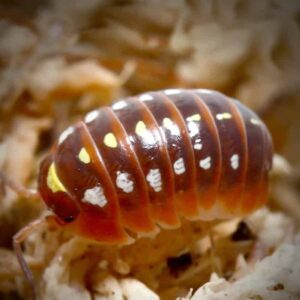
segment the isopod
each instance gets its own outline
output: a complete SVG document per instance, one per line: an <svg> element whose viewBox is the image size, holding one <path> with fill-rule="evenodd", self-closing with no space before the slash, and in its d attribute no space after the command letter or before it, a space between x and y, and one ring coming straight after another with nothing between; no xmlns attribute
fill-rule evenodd
<svg viewBox="0 0 300 300"><path fill-rule="evenodd" d="M272 162L272 141L269 131L256 114L239 102L215 91L200 89L191 90L177 89L168 89L163 91L151 92L120 100L109 107L103 107L87 114L84 119L66 129L61 135L49 154L41 164L38 182L38 192L53 215L34 222L22 229L14 238L14 246L18 259L27 278L32 282L32 276L23 258L20 248L20 244L34 228L44 222L53 222L80 236L105 243L124 244L128 243L138 236L155 235L159 227L168 229L180 226L182 218L207 221L246 215L266 203L268 188L268 176Z"/></svg>

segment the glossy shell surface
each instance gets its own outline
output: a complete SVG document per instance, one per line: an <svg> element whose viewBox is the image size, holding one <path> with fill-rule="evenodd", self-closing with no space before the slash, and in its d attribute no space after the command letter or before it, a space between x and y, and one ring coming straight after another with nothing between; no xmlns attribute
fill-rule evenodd
<svg viewBox="0 0 300 300"><path fill-rule="evenodd" d="M268 130L256 114L237 101L217 92L208 90L190 90L171 89L163 91L152 92L120 100L109 107L104 107L89 113L84 120L64 130L49 156L42 162L39 180L39 190L48 207L72 230L80 235L97 240L112 243L124 243L129 239L128 232L144 235L156 233L158 227L175 228L179 226L182 218L193 220L212 220L246 215L263 205L267 200L268 176L272 161L272 142Z"/></svg>

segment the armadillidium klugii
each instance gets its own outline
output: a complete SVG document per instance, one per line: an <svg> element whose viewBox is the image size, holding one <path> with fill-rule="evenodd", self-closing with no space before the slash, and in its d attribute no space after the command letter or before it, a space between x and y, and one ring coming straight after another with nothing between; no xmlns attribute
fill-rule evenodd
<svg viewBox="0 0 300 300"><path fill-rule="evenodd" d="M126 242L127 235L123 228L146 235L156 230L156 224L168 228L180 226L180 218L208 220L247 214L266 202L267 176L272 162L272 143L268 130L258 117L250 110L240 103L214 91L202 90L173 90L148 93L118 101L110 107L104 107L89 113L84 120L65 130L61 135L57 144L41 166L39 181L39 191L47 206L71 229L78 234L97 240L115 243Z"/></svg>
<svg viewBox="0 0 300 300"><path fill-rule="evenodd" d="M110 107L103 107L87 114L85 118L63 132L49 154L41 164L38 189L47 206L54 214L53 218L60 225L76 234L90 239L108 243L125 244L134 236L155 234L158 228L175 228L179 226L182 218L193 220L213 220L246 215L263 205L267 200L268 175L272 162L272 142L270 134L266 127L256 114L239 102L215 91L200 89L190 90L171 89L163 91L151 92L118 101ZM29 226L15 236L14 245L25 273L29 272L24 265L19 246L33 226Z"/></svg>

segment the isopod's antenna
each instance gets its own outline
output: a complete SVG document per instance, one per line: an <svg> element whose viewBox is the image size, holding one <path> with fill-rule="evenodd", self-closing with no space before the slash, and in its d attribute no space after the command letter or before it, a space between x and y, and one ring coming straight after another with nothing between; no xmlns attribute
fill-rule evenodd
<svg viewBox="0 0 300 300"><path fill-rule="evenodd" d="M55 216L49 215L33 221L26 226L22 228L19 232L14 235L13 240L13 248L21 268L30 286L31 291L33 300L37 300L39 299L35 285L34 280L33 274L25 260L22 250L21 245L27 238L36 228L45 224L53 224L58 225L58 223ZM9 178L2 172L0 170L0 183L12 189L18 196L30 199L41 199L40 195L38 191L29 189L15 182Z"/></svg>
<svg viewBox="0 0 300 300"><path fill-rule="evenodd" d="M201 225L205 233L206 232L207 233L210 245L210 264L212 268L213 273L214 271L220 278L222 275L222 270L218 260L217 253L215 238L215 236L213 230L213 223L210 221L206 221L208 222L203 222Z"/></svg>
<svg viewBox="0 0 300 300"><path fill-rule="evenodd" d="M32 273L28 265L25 260L22 250L21 246L22 242L26 240L29 235L37 228L43 225L50 225L59 226L59 225L55 216L53 215L47 215L49 216L40 217L42 218L33 221L26 226L21 229L18 233L14 235L13 240L13 247L18 260L22 270L30 286L32 294L32 298L33 300L37 300L39 299L36 288L35 287L34 278Z"/></svg>
<svg viewBox="0 0 300 300"><path fill-rule="evenodd" d="M18 196L30 199L39 199L41 198L40 195L37 190L29 189L19 184L7 177L4 173L0 171L0 181L5 185L12 189Z"/></svg>

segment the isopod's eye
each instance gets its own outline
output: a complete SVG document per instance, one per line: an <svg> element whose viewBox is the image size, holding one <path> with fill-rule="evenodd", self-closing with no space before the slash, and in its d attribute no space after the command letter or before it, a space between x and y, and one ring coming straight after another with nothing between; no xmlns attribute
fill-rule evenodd
<svg viewBox="0 0 300 300"><path fill-rule="evenodd" d="M45 199L44 195L43 198L45 202L51 211L53 211L63 222L68 223L69 223L75 220L79 213L79 210L75 202L68 195L68 194L62 192L58 192Z"/></svg>
<svg viewBox="0 0 300 300"><path fill-rule="evenodd" d="M57 215L59 219L65 223L69 223L75 220L80 213L79 208L76 202L71 197L58 177L56 170L55 165L51 158L52 157L48 157L42 162L39 177L39 190L42 197L48 208L52 211Z"/></svg>

